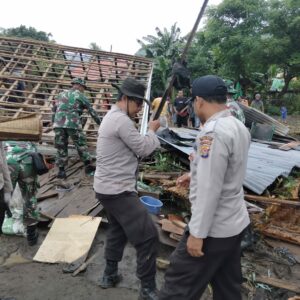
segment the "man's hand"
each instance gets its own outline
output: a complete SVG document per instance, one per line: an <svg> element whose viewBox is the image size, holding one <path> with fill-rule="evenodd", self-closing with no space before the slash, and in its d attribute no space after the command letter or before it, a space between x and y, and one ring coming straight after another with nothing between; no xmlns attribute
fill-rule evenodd
<svg viewBox="0 0 300 300"><path fill-rule="evenodd" d="M156 132L161 125L159 120L154 120L150 121L148 125L149 129L150 130L151 130L155 132Z"/></svg>
<svg viewBox="0 0 300 300"><path fill-rule="evenodd" d="M176 184L177 185L180 187L188 188L190 183L190 173L185 173L185 174L181 176L177 179Z"/></svg>
<svg viewBox="0 0 300 300"><path fill-rule="evenodd" d="M191 162L194 161L195 157L195 152L192 152L189 156L188 158Z"/></svg>
<svg viewBox="0 0 300 300"><path fill-rule="evenodd" d="M187 250L189 254L193 257L200 257L204 255L204 254L202 251L203 243L203 239L194 237L195 236L189 235L187 242Z"/></svg>

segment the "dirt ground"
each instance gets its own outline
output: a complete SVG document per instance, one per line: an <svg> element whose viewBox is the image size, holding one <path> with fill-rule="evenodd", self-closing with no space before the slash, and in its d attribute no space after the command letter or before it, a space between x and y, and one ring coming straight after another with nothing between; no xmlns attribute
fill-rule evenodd
<svg viewBox="0 0 300 300"><path fill-rule="evenodd" d="M10 236L0 235L0 300L97 300L101 299L118 300L131 300L138 299L139 282L135 275L136 263L135 249L131 245L127 245L123 259L119 266L120 272L123 276L123 280L116 288L104 290L97 285L104 269L104 258L105 230L101 224L89 253L89 257L96 254L95 258L88 266L86 271L74 277L69 274L63 273L64 264L48 264L33 262L32 259L39 248L48 231L47 227L39 228L40 234L38 244L32 247L27 246L27 243L24 237ZM251 266L250 270L263 274L268 270L274 270L274 258L254 252L250 251L244 253L242 260L243 269L247 266L244 276L249 272L249 266ZM253 293L249 293L249 289L245 289L246 281L243 288L243 300L249 299L254 300L266 300L287 299L295 294L284 290L280 290L263 286L255 289ZM300 265L298 264L292 268L285 266L284 275L291 279L297 277L300 283ZM173 248L160 244L159 256L167 260L173 249ZM158 269L157 276L157 280L158 288L162 287L164 271ZM200 300L212 300L212 295L208 288ZM282 262L276 268L282 268Z"/></svg>
<svg viewBox="0 0 300 300"><path fill-rule="evenodd" d="M96 257L89 265L85 272L73 277L69 274L63 273L63 264L48 264L33 262L32 259L37 251L46 235L48 230L44 228L39 228L40 235L38 245L31 247L28 246L24 237L10 236L0 235L0 299L3 300L10 297L17 300L88 300L110 299L111 300L132 300L138 298L139 282L135 275L136 263L135 249L131 245L127 245L124 255L123 260L120 264L119 269L123 276L123 280L116 288L104 290L100 288L97 284L102 274L104 267L104 261L103 257L105 238L105 230L101 228L99 229L90 252L89 257L96 253ZM159 256L167 258L174 248L161 245ZM157 278L158 289L162 285L164 273L158 269ZM210 295L208 294L201 299L211 299Z"/></svg>
<svg viewBox="0 0 300 300"><path fill-rule="evenodd" d="M292 116L288 116L287 120L287 124L284 124L290 128L289 134L297 136L299 139L300 135L300 115L290 115ZM281 118L277 116L272 116L272 117L281 122Z"/></svg>
<svg viewBox="0 0 300 300"><path fill-rule="evenodd" d="M47 233L46 229L40 229L40 233L38 245L32 247L28 247L24 237L6 236L2 235L0 238L0 300L11 297L17 300L35 300L81 299L87 299L91 300L96 299L137 299L138 295L139 283L135 276L135 250L129 245L126 249L122 263L120 265L120 270L124 278L117 288L104 290L96 285L103 271L104 265L103 253L105 234L103 229L99 229L93 244L91 251L91 255L96 254L95 260L89 265L85 273L81 273L75 277L62 272L63 264L44 264L31 261ZM158 278L162 278L162 274L158 274Z"/></svg>

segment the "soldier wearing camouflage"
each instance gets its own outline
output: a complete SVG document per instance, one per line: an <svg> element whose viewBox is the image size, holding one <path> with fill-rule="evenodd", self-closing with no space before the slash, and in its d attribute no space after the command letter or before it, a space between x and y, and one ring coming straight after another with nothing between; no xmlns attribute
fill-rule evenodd
<svg viewBox="0 0 300 300"><path fill-rule="evenodd" d="M72 82L73 87L70 90L61 92L56 99L56 103L53 110L55 113L53 122L53 126L55 133L55 146L57 149L57 154L56 165L61 169L58 177L65 178L64 168L68 160L68 138L71 137L81 159L88 167L90 163L90 155L87 148L86 137L82 129L81 118L84 109L87 109L89 113L97 124L100 125L100 119L88 100L84 95L83 91L86 87L84 80L76 77Z"/></svg>
<svg viewBox="0 0 300 300"><path fill-rule="evenodd" d="M232 100L227 102L227 106L230 111L231 115L235 117L239 120L244 124L245 124L245 116L243 112L243 111L239 105L236 101Z"/></svg>
<svg viewBox="0 0 300 300"><path fill-rule="evenodd" d="M24 200L23 211L23 216L25 225L29 225L33 223L37 223L37 220L39 216L37 209L37 201L36 194L39 187L38 176L33 166L32 159L30 152L36 152L36 148L32 143L28 142L5 142L5 146L7 147L7 152L6 156L13 188L14 190L18 182L21 192L22 196Z"/></svg>

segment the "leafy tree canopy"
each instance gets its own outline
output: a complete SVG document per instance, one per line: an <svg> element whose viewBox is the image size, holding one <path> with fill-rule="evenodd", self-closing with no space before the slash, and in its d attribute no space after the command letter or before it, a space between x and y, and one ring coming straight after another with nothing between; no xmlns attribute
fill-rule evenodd
<svg viewBox="0 0 300 300"><path fill-rule="evenodd" d="M197 33L189 52L188 60L193 77L210 73L214 73L226 78L230 78L241 83L244 88L248 87L261 89L267 84L271 84L271 79L279 73L283 73L285 84L281 94L286 92L291 79L300 74L300 48L299 44L300 28L300 11L299 0L224 0L220 5L211 7L207 10L207 21L203 30Z"/></svg>
<svg viewBox="0 0 300 300"><path fill-rule="evenodd" d="M173 62L174 62L179 58L182 47L183 42L183 38L180 36L181 32L179 26L178 28L176 23L172 25L170 30L165 28L162 30L157 27L156 29L156 36L152 35L148 35L137 42L141 45L141 49L136 53L139 55L154 59L154 67L152 81L152 89L153 95L158 96L162 94L166 87L168 78L170 76Z"/></svg>
<svg viewBox="0 0 300 300"><path fill-rule="evenodd" d="M23 25L20 26L15 28L10 28L6 29L2 28L0 31L0 34L6 36L10 37L29 38L42 41L48 42L52 41L53 42L51 33L47 33L43 31L39 31L37 30L33 27L27 27Z"/></svg>
<svg viewBox="0 0 300 300"><path fill-rule="evenodd" d="M91 44L90 42L89 48L93 50L99 50L97 51L103 50L101 48L97 43L93 42Z"/></svg>

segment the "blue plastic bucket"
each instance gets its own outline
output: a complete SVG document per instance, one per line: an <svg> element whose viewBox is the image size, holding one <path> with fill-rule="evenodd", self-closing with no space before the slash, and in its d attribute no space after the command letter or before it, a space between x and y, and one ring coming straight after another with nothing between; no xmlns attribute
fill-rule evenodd
<svg viewBox="0 0 300 300"><path fill-rule="evenodd" d="M159 200L150 196L143 196L139 198L142 203L147 209L149 213L154 214L158 214L160 211L160 209L163 205L163 203Z"/></svg>

